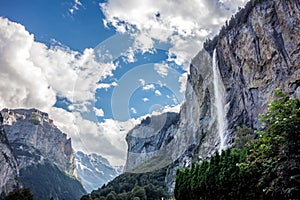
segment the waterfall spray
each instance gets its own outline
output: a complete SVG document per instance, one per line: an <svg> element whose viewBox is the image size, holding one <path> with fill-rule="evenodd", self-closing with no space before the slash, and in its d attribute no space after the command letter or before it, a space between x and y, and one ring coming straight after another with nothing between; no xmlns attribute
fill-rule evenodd
<svg viewBox="0 0 300 200"><path fill-rule="evenodd" d="M226 128L226 118L225 113L226 115L225 108L225 88L221 78L220 71L218 65L218 61L217 59L216 48L213 53L213 80L214 90L215 100L214 104L216 108L217 113L217 127L220 139L220 141L219 152L220 152L225 148L226 144L226 138L225 134Z"/></svg>

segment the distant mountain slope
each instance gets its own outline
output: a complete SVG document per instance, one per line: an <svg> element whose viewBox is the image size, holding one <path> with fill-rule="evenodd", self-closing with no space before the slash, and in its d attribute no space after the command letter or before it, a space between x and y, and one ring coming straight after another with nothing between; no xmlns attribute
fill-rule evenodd
<svg viewBox="0 0 300 200"><path fill-rule="evenodd" d="M108 160L99 155L95 154L90 154L88 155L80 151L79 151L75 153L75 155L76 165L78 178L80 179L86 191L90 192L94 189L98 189L98 188L102 187L103 184L105 184L110 181L117 176L123 171L123 167L112 167L108 161Z"/></svg>

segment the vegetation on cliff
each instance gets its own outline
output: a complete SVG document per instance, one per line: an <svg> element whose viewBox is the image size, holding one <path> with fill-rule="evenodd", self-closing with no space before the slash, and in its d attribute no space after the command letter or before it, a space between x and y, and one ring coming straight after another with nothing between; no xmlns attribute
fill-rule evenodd
<svg viewBox="0 0 300 200"><path fill-rule="evenodd" d="M255 132L257 137L254 141L248 134L240 134L240 137L247 137L247 139L239 138L234 148L223 151L220 156L218 152L209 160L192 166L192 168L186 168L178 170L176 178L175 192L174 193L176 199L269 199L297 199L300 195L300 167L300 145L299 141L300 137L300 100L289 97L278 89L275 92L276 99L269 104L269 111L265 114L260 115L260 119L263 124L262 130ZM244 131L244 133L249 133L249 131Z"/></svg>
<svg viewBox="0 0 300 200"><path fill-rule="evenodd" d="M208 39L205 41L203 46L205 50L211 54L212 56L213 51L218 43L220 38L224 37L231 29L240 27L242 25L246 23L248 19L248 17L250 13L256 5L262 3L266 1L267 0L250 0L243 8L239 8L239 10L236 14L231 17L229 21L226 21L225 25L223 25L218 35L217 35L212 39Z"/></svg>

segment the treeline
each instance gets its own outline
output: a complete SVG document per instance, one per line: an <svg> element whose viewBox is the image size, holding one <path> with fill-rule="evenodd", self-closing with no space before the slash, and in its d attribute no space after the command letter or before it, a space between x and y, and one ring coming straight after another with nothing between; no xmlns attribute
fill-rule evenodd
<svg viewBox="0 0 300 200"><path fill-rule="evenodd" d="M105 185L101 188L97 190L92 191L91 195L86 195L81 198L81 200L113 200L155 200L163 198L167 199L169 195L166 190L165 184L166 168L152 172L142 173L125 173L117 177L112 181Z"/></svg>
<svg viewBox="0 0 300 200"><path fill-rule="evenodd" d="M223 151L220 156L217 152L209 161L204 161L189 168L182 169L177 171L175 190L174 195L177 200L200 199L271 199L275 200L290 199L299 199L300 195L300 110L300 99L290 98L279 90L275 90L276 99L269 104L269 110L267 114L260 115L260 119L264 126L264 130L255 132L257 139L252 139L251 131L244 127L238 130L239 134L234 148Z"/></svg>
<svg viewBox="0 0 300 200"><path fill-rule="evenodd" d="M239 11L234 15L233 15L229 21L226 21L225 25L223 25L219 33L219 35L217 35L211 40L212 39L208 39L205 41L203 46L205 50L211 54L213 54L212 53L219 41L219 39L224 37L228 31L234 28L237 28L246 23L248 19L248 17L250 13L256 5L265 1L267 0L251 0L246 4L244 8L239 8Z"/></svg>
<svg viewBox="0 0 300 200"><path fill-rule="evenodd" d="M18 188L14 189L14 190L10 192L6 195L3 193L0 195L0 200L34 200L34 197L29 188Z"/></svg>

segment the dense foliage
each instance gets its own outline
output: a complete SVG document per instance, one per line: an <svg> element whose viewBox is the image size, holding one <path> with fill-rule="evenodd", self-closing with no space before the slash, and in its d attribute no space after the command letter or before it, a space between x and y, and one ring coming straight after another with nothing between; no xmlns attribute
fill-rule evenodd
<svg viewBox="0 0 300 200"><path fill-rule="evenodd" d="M175 190L174 195L177 200L198 199L298 199L300 196L300 145L299 141L300 133L300 100L288 97L279 90L275 90L276 99L269 104L269 109L268 113L260 115L260 119L264 126L262 130L256 132L257 138L253 141L250 130L244 127L240 129L240 133L245 132L245 134L239 134L238 138L243 136L248 138L240 138L233 149L228 149L211 157L210 161L204 161L189 168L182 169L177 171Z"/></svg>
<svg viewBox="0 0 300 200"><path fill-rule="evenodd" d="M45 164L39 164L28 167L20 170L20 180L24 186L29 188L33 194L35 199L51 199L51 197L56 198L62 199L69 200L79 199L82 195L86 193L83 187L78 180L68 175L63 172L56 166L48 162L43 163Z"/></svg>
<svg viewBox="0 0 300 200"><path fill-rule="evenodd" d="M33 195L28 188L19 188L17 189L16 189L8 193L8 194L5 198L5 200L34 200Z"/></svg>
<svg viewBox="0 0 300 200"><path fill-rule="evenodd" d="M101 188L92 192L90 195L86 195L81 198L81 200L88 200L92 199L94 200L98 199L111 200L134 200L132 199L139 200L155 200L163 198L167 199L168 195L166 191L165 184L166 169L161 169L153 172L143 173L125 173L117 177L112 181L105 185Z"/></svg>

